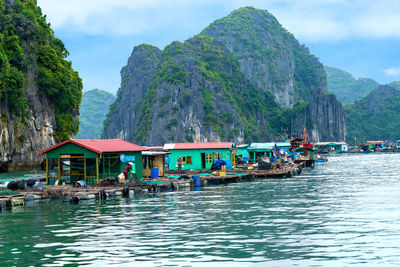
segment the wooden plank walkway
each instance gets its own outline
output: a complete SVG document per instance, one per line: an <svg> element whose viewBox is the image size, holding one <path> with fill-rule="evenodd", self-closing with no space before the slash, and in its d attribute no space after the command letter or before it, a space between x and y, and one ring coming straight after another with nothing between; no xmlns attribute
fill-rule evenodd
<svg viewBox="0 0 400 267"><path fill-rule="evenodd" d="M59 198L66 202L76 203L82 200L97 199L102 200L111 197L131 197L138 194L144 194L173 191L202 185L202 186L223 184L260 179L268 179L293 177L299 173L299 169L298 165L293 164L269 170L227 170L223 176L218 176L215 172L205 171L181 171L178 175L153 179L146 178L139 184L117 184L105 186L98 185L86 187L58 186L43 186L42 190L38 189L24 190L18 190L19 195L7 196L0 198L0 211L15 206L23 205L25 201L51 199ZM191 178L196 175L196 179ZM187 178L183 180L182 176Z"/></svg>

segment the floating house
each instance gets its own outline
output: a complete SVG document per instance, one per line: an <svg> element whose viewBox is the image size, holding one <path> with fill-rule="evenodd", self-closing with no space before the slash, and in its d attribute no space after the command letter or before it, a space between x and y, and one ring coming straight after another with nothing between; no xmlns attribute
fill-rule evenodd
<svg viewBox="0 0 400 267"><path fill-rule="evenodd" d="M196 169L210 169L214 161L220 159L232 163L230 164L234 163L234 158L233 149L234 147L232 142L214 142L210 143L169 143L164 145L163 149L170 152L169 159L170 163L168 165L170 170L178 170L177 162L179 157L182 157L183 165L183 170Z"/></svg>
<svg viewBox="0 0 400 267"><path fill-rule="evenodd" d="M398 148L400 148L400 140L396 140L395 142L395 146Z"/></svg>
<svg viewBox="0 0 400 267"><path fill-rule="evenodd" d="M236 152L235 156L241 161L248 162L249 160L249 153L247 149L248 149L249 145L247 144L242 144L240 145L236 145Z"/></svg>
<svg viewBox="0 0 400 267"><path fill-rule="evenodd" d="M384 148L384 141L367 141L366 143L360 144L361 147L364 152L375 151L379 150Z"/></svg>
<svg viewBox="0 0 400 267"><path fill-rule="evenodd" d="M343 142L318 142L314 144L316 151L320 153L327 153L340 152L344 152L348 151L348 147L347 143Z"/></svg>
<svg viewBox="0 0 400 267"><path fill-rule="evenodd" d="M261 157L270 156L271 156L272 152L277 148L275 144L276 143L251 143L249 147L247 149L249 153L249 157L250 161L255 162Z"/></svg>
<svg viewBox="0 0 400 267"><path fill-rule="evenodd" d="M290 151L289 150L291 146L291 143L289 142L279 142L275 143L275 144L277 152L279 152L279 154L287 154L285 155L289 154Z"/></svg>
<svg viewBox="0 0 400 267"><path fill-rule="evenodd" d="M98 140L76 139L70 139L65 141L40 152L41 155L46 155L46 174L47 184L54 184L57 180L59 184L64 183L69 184L73 184L78 180L84 180L88 185L99 184L100 180L109 177L113 177L117 178L120 173L123 172L126 166L129 162L133 163L132 171L134 171L138 179L142 180L143 176L142 169L143 168L142 151L147 149L129 142L124 141L120 139ZM49 170L50 165L56 166L55 170Z"/></svg>
<svg viewBox="0 0 400 267"><path fill-rule="evenodd" d="M148 177L154 178L163 177L165 173L166 160L169 153L170 152L160 151L144 151L142 152L143 162L143 173L142 171L143 177L144 177L150 178Z"/></svg>

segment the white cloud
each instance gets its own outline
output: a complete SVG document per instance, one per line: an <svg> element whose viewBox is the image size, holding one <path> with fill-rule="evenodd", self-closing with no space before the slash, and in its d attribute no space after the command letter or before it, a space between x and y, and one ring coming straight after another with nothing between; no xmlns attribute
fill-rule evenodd
<svg viewBox="0 0 400 267"><path fill-rule="evenodd" d="M384 70L384 71L386 75L391 76L400 76L400 67L392 67L390 68Z"/></svg>
<svg viewBox="0 0 400 267"><path fill-rule="evenodd" d="M180 28L196 28L199 24L206 25L211 22L210 17L216 16L221 17L238 7L250 5L259 8L266 9L276 16L281 23L286 28L302 41L318 41L325 40L332 41L354 37L371 38L400 38L400 1L391 0L268 0L178 0L37 0L39 4L55 29L60 28L66 28L92 35L112 34L123 35L131 35L144 33L166 27Z"/></svg>
<svg viewBox="0 0 400 267"><path fill-rule="evenodd" d="M272 12L287 29L295 34L298 38L308 41L332 41L355 38L393 38L400 39L400 15L400 1L392 0L319 0L277 0L271 8ZM276 3L287 3L285 9ZM256 0L253 2L262 2Z"/></svg>
<svg viewBox="0 0 400 267"><path fill-rule="evenodd" d="M165 24L176 24L173 26L184 26L179 24L181 17L190 16L186 11L196 6L212 3L212 0L205 0L198 4L194 4L188 0L174 0L170 1L160 0L38 0L38 4L42 9L43 13L47 15L49 21L54 28L68 28L88 34L94 35L107 33L121 35L128 35L142 33L160 25L165 26Z"/></svg>

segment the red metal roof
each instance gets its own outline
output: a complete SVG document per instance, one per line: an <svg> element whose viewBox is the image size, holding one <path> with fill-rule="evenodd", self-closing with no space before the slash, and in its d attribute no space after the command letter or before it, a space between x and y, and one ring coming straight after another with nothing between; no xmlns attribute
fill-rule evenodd
<svg viewBox="0 0 400 267"><path fill-rule="evenodd" d="M232 148L233 143L231 142L211 142L207 143L169 143L164 145L164 149L168 150L175 149L228 149Z"/></svg>
<svg viewBox="0 0 400 267"><path fill-rule="evenodd" d="M147 149L129 142L119 139L70 139L49 148L38 153L41 154L45 154L50 151L63 145L68 143L72 143L85 148L94 152L101 154L105 152L114 152L137 151L143 151Z"/></svg>

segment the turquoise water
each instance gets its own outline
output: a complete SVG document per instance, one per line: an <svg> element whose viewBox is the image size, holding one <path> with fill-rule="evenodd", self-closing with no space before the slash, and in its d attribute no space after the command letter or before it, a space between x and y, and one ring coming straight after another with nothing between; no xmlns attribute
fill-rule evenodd
<svg viewBox="0 0 400 267"><path fill-rule="evenodd" d="M24 179L28 179L33 177L37 177L41 175L45 175L45 171L32 171L30 172L14 172L4 173L0 173L0 182L2 181L6 181L12 179L19 179L23 178Z"/></svg>
<svg viewBox="0 0 400 267"><path fill-rule="evenodd" d="M313 170L305 171L301 176L289 179L247 182L204 188L200 191L182 191L128 199L110 199L100 203L93 200L74 205L68 205L55 201L22 207L0 214L0 266L48 266L79 265L106 266L113 264L120 266L347 266L351 265L374 266L400 266L400 158L400 154L357 154L330 157L328 163L321 163Z"/></svg>

